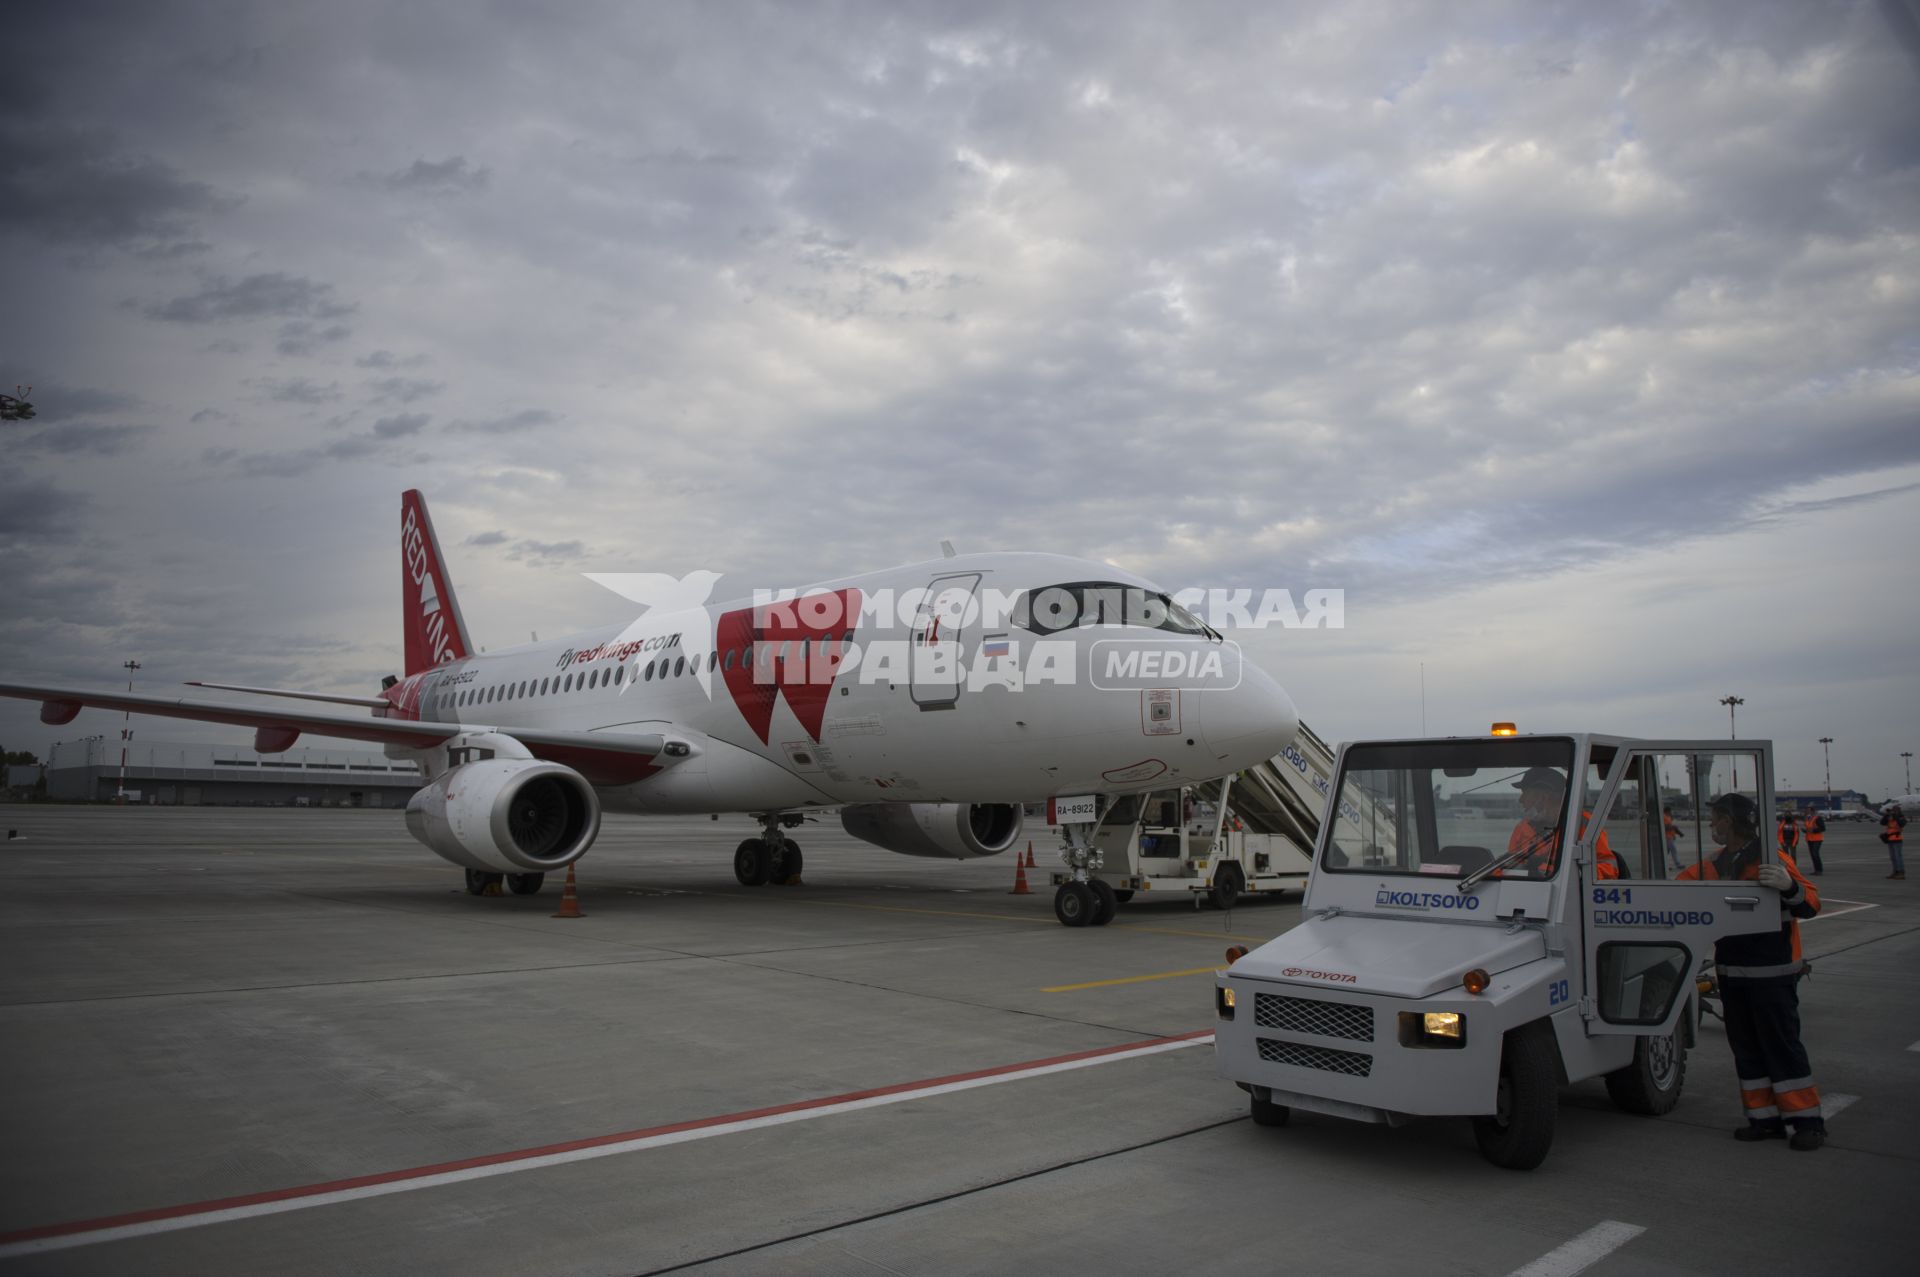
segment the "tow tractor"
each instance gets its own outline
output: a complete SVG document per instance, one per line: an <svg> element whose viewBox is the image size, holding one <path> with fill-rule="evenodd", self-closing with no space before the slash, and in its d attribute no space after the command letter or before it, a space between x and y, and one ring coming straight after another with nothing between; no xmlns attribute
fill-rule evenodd
<svg viewBox="0 0 1920 1277"><path fill-rule="evenodd" d="M1268 894L1306 887L1319 813L1333 771L1333 752L1303 724L1293 744L1269 762L1214 781L1111 797L1102 809L1093 798L1053 806L1049 819L1061 828L1063 870L1052 873L1056 917L1067 926L1103 925L1140 891L1229 909L1242 893Z"/></svg>
<svg viewBox="0 0 1920 1277"><path fill-rule="evenodd" d="M1693 860L1716 853L1711 805L1724 794L1744 794L1761 813L1775 810L1770 741L1651 740L1574 734L1358 742L1342 747L1298 926L1252 952L1233 949L1215 984L1218 1071L1247 1091L1256 1124L1284 1127L1294 1109L1395 1126L1424 1116L1468 1116L1483 1156L1502 1168L1533 1169L1552 1147L1559 1086L1600 1076L1616 1105L1637 1114L1664 1115L1678 1103L1697 1018L1695 973L1720 935L1772 930L1782 925L1779 895L1750 881L1676 880L1665 858L1662 807L1671 806ZM1620 878L1599 878L1602 842L1619 864ZM1533 811L1522 810L1521 780L1526 779ZM1773 858L1772 837L1760 836L1761 855Z"/></svg>

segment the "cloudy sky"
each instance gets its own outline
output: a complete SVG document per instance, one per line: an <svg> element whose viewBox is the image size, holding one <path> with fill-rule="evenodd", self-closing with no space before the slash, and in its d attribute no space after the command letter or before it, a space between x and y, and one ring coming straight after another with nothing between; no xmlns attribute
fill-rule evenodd
<svg viewBox="0 0 1920 1277"><path fill-rule="evenodd" d="M1347 628L1243 635L1329 739L1420 730L1439 732L1480 732L1491 719L1639 734L1724 734L1723 694L1743 694L1742 734L1775 737L1783 783L1819 785L1820 735L1833 735L1836 784L1897 791L1901 750L1920 747L1920 10L1912 0L1709 4L128 4L14 6L0 100L0 389L30 383L39 418L0 430L0 675L104 685L133 657L149 690L198 677L359 692L399 666L397 494L426 489L477 641L498 646L629 616L582 571L725 571L721 595L932 557L939 543L1085 554L1179 585L1345 589ZM0 743L16 749L119 725L100 713L57 731L5 702ZM246 733L148 722L143 735L239 739Z"/></svg>

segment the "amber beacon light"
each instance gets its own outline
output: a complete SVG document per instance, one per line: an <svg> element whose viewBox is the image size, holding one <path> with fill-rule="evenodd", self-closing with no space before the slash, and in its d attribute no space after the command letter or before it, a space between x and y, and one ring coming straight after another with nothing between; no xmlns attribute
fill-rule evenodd
<svg viewBox="0 0 1920 1277"><path fill-rule="evenodd" d="M1503 721L1491 724L1491 735L1496 736L1517 736L1517 729L1515 723Z"/></svg>

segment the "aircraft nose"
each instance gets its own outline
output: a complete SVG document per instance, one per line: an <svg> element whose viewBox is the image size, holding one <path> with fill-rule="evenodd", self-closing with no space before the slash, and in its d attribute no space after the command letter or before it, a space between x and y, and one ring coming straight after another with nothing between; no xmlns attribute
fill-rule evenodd
<svg viewBox="0 0 1920 1277"><path fill-rule="evenodd" d="M1284 689L1264 671L1246 661L1238 687L1208 690L1204 695L1202 711L1202 733L1212 753L1230 769L1237 770L1271 758L1295 740L1299 725L1298 711Z"/></svg>

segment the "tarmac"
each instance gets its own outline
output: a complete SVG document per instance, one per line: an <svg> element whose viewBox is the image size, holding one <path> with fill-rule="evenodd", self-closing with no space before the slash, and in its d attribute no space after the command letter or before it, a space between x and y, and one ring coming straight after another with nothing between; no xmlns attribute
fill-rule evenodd
<svg viewBox="0 0 1920 1277"><path fill-rule="evenodd" d="M1281 1130L1253 1126L1243 1094L1213 1072L1211 974L1229 943L1257 944L1299 921L1298 896L1244 902L1230 913L1138 897L1105 929L1060 927L1043 881L1057 860L1045 828L1034 830L1033 894L1013 896L1014 855L961 863L902 858L847 838L832 821L796 831L807 861L801 886L743 888L732 879L731 848L753 829L744 819L611 819L578 874L584 919L556 919L558 878L536 897L476 898L387 811L64 807L0 806L6 884L0 918L0 1273L921 1274L1026 1272L1755 1274L1912 1272L1912 1199L1920 1174L1920 884L1891 881L1872 825L1831 825L1822 915L1803 932L1817 971L1802 987L1804 1034L1831 1118L1829 1145L1813 1155L1733 1141L1738 1098L1723 1032L1706 1022L1676 1112L1653 1120L1616 1111L1597 1080L1564 1088L1554 1151L1537 1172L1503 1172L1480 1159L1464 1120L1374 1128L1300 1112Z"/></svg>

